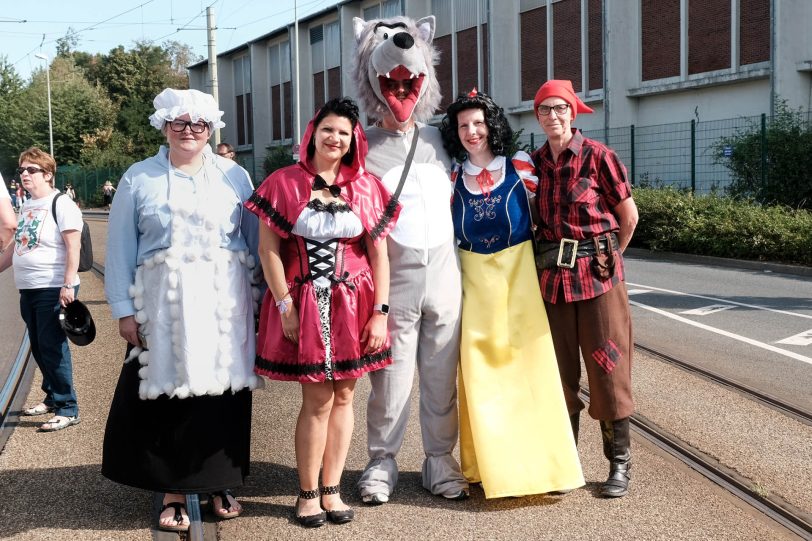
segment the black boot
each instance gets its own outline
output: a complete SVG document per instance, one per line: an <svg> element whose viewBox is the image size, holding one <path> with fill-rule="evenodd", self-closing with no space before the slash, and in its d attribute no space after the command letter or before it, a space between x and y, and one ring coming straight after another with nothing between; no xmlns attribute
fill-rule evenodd
<svg viewBox="0 0 812 541"><path fill-rule="evenodd" d="M579 433L579 426L580 412L570 415L570 421L573 435L576 447L578 443Z"/></svg>
<svg viewBox="0 0 812 541"><path fill-rule="evenodd" d="M601 497L613 498L622 497L627 494L630 478L631 458L630 447L629 418L613 421L600 421L603 443L604 454L610 462L610 470L608 480L601 486L600 493Z"/></svg>

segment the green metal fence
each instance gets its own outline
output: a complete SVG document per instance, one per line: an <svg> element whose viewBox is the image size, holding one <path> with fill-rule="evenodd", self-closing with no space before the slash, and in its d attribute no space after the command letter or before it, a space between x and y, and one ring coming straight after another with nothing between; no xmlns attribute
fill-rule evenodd
<svg viewBox="0 0 812 541"><path fill-rule="evenodd" d="M627 168L630 179L634 185L670 186L688 189L696 193L708 193L715 190L723 191L731 182L731 174L725 163L733 149L724 147L722 140L737 134L760 132L762 144L761 178L766 179L769 174L769 164L766 158L766 133L771 121L770 117L763 115L722 120L698 122L694 119L685 122L648 126L635 126L583 131L584 135L604 143L615 150ZM531 133L520 136L520 144L536 148L542 145L546 139L544 133ZM812 111L803 113L808 126L812 124Z"/></svg>
<svg viewBox="0 0 812 541"><path fill-rule="evenodd" d="M64 192L65 186L70 183L76 192L78 204L85 208L101 207L103 201L101 186L109 179L116 187L126 168L108 168L90 169L77 165L67 165L57 167L56 182L56 187Z"/></svg>

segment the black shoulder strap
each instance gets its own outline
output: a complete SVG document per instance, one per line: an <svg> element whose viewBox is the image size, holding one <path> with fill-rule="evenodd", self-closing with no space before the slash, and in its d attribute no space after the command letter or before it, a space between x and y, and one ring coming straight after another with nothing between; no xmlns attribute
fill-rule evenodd
<svg viewBox="0 0 812 541"><path fill-rule="evenodd" d="M57 226L57 229L59 229L59 224L57 219L56 208L57 199L64 194L62 193L57 193L52 202L52 215L55 222Z"/></svg>
<svg viewBox="0 0 812 541"><path fill-rule="evenodd" d="M396 203L398 200L411 166L416 149L419 136L419 127L415 122L413 138L410 148L397 188L392 197L392 198Z"/></svg>
<svg viewBox="0 0 812 541"><path fill-rule="evenodd" d="M394 215L402 189L405 183L415 153L419 135L419 127L415 122L413 138L397 188L390 199L378 223L370 233L372 239L376 240Z"/></svg>

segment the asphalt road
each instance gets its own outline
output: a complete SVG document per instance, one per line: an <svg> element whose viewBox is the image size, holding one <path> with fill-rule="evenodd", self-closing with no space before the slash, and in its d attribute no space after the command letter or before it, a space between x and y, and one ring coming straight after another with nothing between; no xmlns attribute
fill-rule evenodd
<svg viewBox="0 0 812 541"><path fill-rule="evenodd" d="M636 341L718 373L812 411L812 395L809 391L809 384L812 380L812 278L761 270L754 270L658 259L649 255L642 257L632 255L626 258L627 270L626 280L630 295Z"/></svg>

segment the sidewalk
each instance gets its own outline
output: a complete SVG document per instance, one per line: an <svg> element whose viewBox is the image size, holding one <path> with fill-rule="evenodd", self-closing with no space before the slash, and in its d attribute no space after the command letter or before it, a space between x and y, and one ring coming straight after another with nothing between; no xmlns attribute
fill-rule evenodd
<svg viewBox="0 0 812 541"><path fill-rule="evenodd" d="M582 418L580 450L587 486L562 497L541 496L485 500L481 489L473 486L471 500L452 503L431 495L420 487L421 452L417 402L413 400L412 413L404 447L398 458L401 472L400 484L390 503L380 507L363 507L353 486L365 464L365 399L369 392L368 379L360 380L356 393L356 426L342 486L347 502L356 508L356 521L344 526L329 525L316 531L304 530L291 519L297 488L292 434L299 406L299 386L294 383L269 382L265 390L254 393L252 467L246 486L236 491L246 510L242 518L220 523L219 538L225 540L283 539L287 541L302 539L451 539L456 540L505 539L585 539L620 540L647 539L757 540L781 538L779 533L759 515L688 469L677 465L635 438L633 444L633 477L630 495L617 501L598 498L596 493L609 468L602 454L597 422ZM0 458L0 537L15 539L48 539L72 541L90 539L150 539L151 494L109 482L100 475L101 445L107 412L125 348L104 300L101 280L84 272L80 295L93 312L98 332L96 342L84 348L73 348L75 373L82 418L80 425L49 435L35 432L41 418L21 422ZM96 259L102 262L106 223L91 221ZM39 377L36 378L29 403L39 400Z"/></svg>

